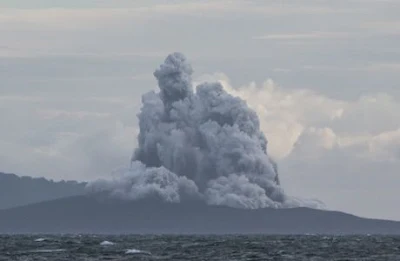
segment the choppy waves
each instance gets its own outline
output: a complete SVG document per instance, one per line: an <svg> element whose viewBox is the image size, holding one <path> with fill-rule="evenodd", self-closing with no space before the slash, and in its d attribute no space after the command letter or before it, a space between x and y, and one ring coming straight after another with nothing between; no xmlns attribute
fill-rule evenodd
<svg viewBox="0 0 400 261"><path fill-rule="evenodd" d="M70 236L46 236L37 237L29 236L0 236L0 260L195 260L299 260L361 260L365 261L394 260L400 260L400 237L384 236L320 236L316 235L296 236L102 236L98 235Z"/></svg>

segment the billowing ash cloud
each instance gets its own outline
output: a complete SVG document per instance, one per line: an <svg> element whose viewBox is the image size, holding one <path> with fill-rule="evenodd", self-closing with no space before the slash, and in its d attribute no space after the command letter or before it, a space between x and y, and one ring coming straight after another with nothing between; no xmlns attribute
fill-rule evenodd
<svg viewBox="0 0 400 261"><path fill-rule="evenodd" d="M107 192L116 197L135 200L151 196L159 197L168 202L180 202L186 199L195 198L203 200L209 204L251 209L269 207L287 207L313 204L291 198L285 195L280 185L276 164L267 155L267 140L261 131L258 116L247 106L246 102L227 93L219 83L203 83L193 89L191 75L193 71L185 56L177 52L168 56L160 67L154 72L160 91L145 93L142 98L143 106L138 116L140 131L138 138L138 146L132 158L131 168L120 169L112 180L101 180L90 183L88 189L93 192Z"/></svg>

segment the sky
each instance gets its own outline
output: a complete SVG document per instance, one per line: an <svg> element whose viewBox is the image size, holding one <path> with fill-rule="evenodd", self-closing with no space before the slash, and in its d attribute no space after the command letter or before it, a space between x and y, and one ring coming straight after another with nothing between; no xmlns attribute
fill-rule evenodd
<svg viewBox="0 0 400 261"><path fill-rule="evenodd" d="M330 208L369 217L400 220L398 205L400 178L400 0L352 0L324 1L320 0L276 1L218 1L38 0L0 0L0 155L0 171L33 176L42 176L56 180L65 179L90 180L106 177L118 166L127 165L137 142L137 114L140 108L142 94L157 87L152 73L170 52L183 52L193 65L195 82L219 80L226 90L247 100L249 106L256 110L269 143L269 153L278 162L282 184L287 193L294 196L320 199Z"/></svg>

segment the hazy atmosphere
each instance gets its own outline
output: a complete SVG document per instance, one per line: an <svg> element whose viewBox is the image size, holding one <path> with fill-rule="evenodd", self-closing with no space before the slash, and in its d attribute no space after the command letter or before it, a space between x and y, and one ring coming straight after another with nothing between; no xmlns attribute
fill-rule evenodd
<svg viewBox="0 0 400 261"><path fill-rule="evenodd" d="M65 1L45 0L0 0L0 121L0 171L47 178L85 181L108 177L116 169L129 166L133 151L138 145L139 122L137 116L142 105L141 95L158 87L153 73L170 53L178 51L185 55L194 69L192 77L195 84L206 81L218 80L226 91L245 100L258 114L262 130L267 138L269 155L278 165L280 182L286 194L298 197L318 199L329 208L365 216L400 220L398 205L400 178L400 1L380 0L316 1L114 1L76 0Z"/></svg>

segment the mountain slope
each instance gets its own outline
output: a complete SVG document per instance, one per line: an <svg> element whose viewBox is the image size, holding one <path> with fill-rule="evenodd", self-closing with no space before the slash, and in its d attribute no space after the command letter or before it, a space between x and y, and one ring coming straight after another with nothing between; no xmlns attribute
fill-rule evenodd
<svg viewBox="0 0 400 261"><path fill-rule="evenodd" d="M169 204L151 200L145 200L132 202L109 200L101 200L97 198L85 196L78 196L0 211L0 233L105 233L109 234L132 233L150 233L213 234L244 234L255 233L278 234L304 234L308 233L329 234L400 234L400 222L366 219L339 212L324 211L304 208L284 209L268 209L246 210L204 205L200 202L189 202L178 204Z"/></svg>
<svg viewBox="0 0 400 261"><path fill-rule="evenodd" d="M73 181L64 181L56 182L43 178L21 177L14 174L0 173L0 209L4 209L19 206L45 201L77 195L82 195L84 192L85 183L80 183Z"/></svg>

